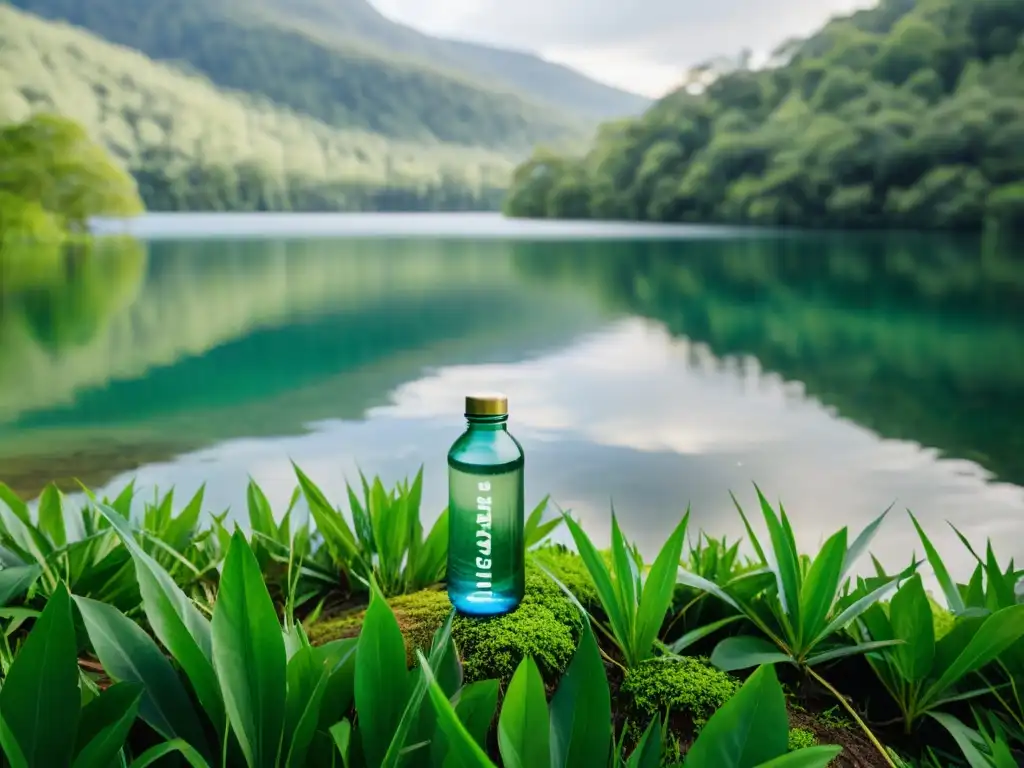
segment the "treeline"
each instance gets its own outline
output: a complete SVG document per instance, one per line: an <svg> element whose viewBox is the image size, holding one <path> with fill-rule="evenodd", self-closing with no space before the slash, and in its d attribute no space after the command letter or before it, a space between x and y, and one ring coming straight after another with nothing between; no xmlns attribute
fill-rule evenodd
<svg viewBox="0 0 1024 768"><path fill-rule="evenodd" d="M109 41L136 49L156 60L182 64L221 87L255 94L338 127L360 129L396 138L527 150L538 141L556 140L579 130L572 118L510 93L491 92L485 85L408 60L313 36L269 22L257 10L223 0L149 0L140 3L121 0L13 0L13 5L46 18L64 21L89 30Z"/></svg>
<svg viewBox="0 0 1024 768"><path fill-rule="evenodd" d="M0 124L16 123L42 111L72 118L134 174L147 207L154 210L282 210L497 209L513 163L505 155L478 148L433 142L420 144L387 139L370 133L341 130L259 99L218 89L206 80L157 63L136 52L114 46L78 29L46 22L0 4Z"/></svg>
<svg viewBox="0 0 1024 768"><path fill-rule="evenodd" d="M704 89L682 88L663 99L641 118L605 124L585 157L573 158L540 151L517 169L505 210L522 217L607 218L849 227L978 228L986 221L1014 225L1024 223L1024 4L1018 0L883 0L877 7L833 20L812 38L787 44L777 52L772 66L753 71L746 56L726 66L698 68L692 75L706 83Z"/></svg>
<svg viewBox="0 0 1024 768"><path fill-rule="evenodd" d="M267 171L255 163L243 163L236 167L221 165L191 165L172 170L160 165L151 165L133 170L139 190L148 210L164 212L183 211L216 211L257 212L287 211L302 212L331 211L343 212L370 211L466 211L499 210L505 193L503 188L473 188L453 177L443 175L438 181L412 186L379 186L341 181L323 182L298 176L282 177Z"/></svg>

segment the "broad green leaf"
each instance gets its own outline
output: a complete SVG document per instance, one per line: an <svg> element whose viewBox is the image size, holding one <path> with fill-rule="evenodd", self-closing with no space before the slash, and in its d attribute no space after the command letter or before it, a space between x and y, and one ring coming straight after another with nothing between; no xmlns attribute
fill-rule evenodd
<svg viewBox="0 0 1024 768"><path fill-rule="evenodd" d="M382 768L395 768L400 764L407 749L406 744L415 725L426 722L430 725L430 736L434 732L433 717L424 714L422 703L427 694L429 679L421 669L415 678L411 693L407 699L397 726L391 736L390 742L382 764ZM434 671L453 663L455 667L454 673L450 668L445 674L452 691L461 685L462 672L458 660L457 652L451 640L451 629L455 614L455 610L451 610L441 628L435 632L431 649L427 662L433 676L441 686L440 674Z"/></svg>
<svg viewBox="0 0 1024 768"><path fill-rule="evenodd" d="M904 641L894 651L896 661L905 680L914 684L924 680L932 670L935 653L934 621L931 608L925 592L920 574L915 574L895 594L890 605L890 620L895 639Z"/></svg>
<svg viewBox="0 0 1024 768"><path fill-rule="evenodd" d="M270 504L262 490L256 482L251 477L247 489L247 507L250 526L253 531L264 535L276 541L277 527Z"/></svg>
<svg viewBox="0 0 1024 768"><path fill-rule="evenodd" d="M779 520L776 514L759 489L755 486L772 545L772 560L770 564L777 577L778 594L784 613L782 618L788 621L791 626L796 627L800 624L800 611L801 573L798 554L785 527Z"/></svg>
<svg viewBox="0 0 1024 768"><path fill-rule="evenodd" d="M118 683L105 690L82 710L77 737L76 755L72 768L108 768L124 745L138 712L142 691L141 685L129 683Z"/></svg>
<svg viewBox="0 0 1024 768"><path fill-rule="evenodd" d="M22 565L0 569L0 607L6 606L8 602L22 596L31 588L42 572L42 568L36 564Z"/></svg>
<svg viewBox="0 0 1024 768"><path fill-rule="evenodd" d="M468 732L482 749L486 747L488 731L496 713L499 695L499 682L495 680L480 680L463 687L458 693L455 708L456 713Z"/></svg>
<svg viewBox="0 0 1024 768"><path fill-rule="evenodd" d="M359 637L354 683L355 708L359 715L359 729L363 750L370 764L376 766L382 765L393 736L398 726L410 692L410 676L406 666L406 650L403 637L394 614L374 584L371 588L371 597Z"/></svg>
<svg viewBox="0 0 1024 768"><path fill-rule="evenodd" d="M51 540L57 548L65 547L67 542L62 495L55 485L51 483L44 488L38 503L38 513L39 527Z"/></svg>
<svg viewBox="0 0 1024 768"><path fill-rule="evenodd" d="M285 735L288 746L285 763L288 768L304 768L308 751L316 731L320 715L321 704L330 679L325 666L320 664L319 676L315 677L312 689L296 680L295 688L289 685L287 697L287 705L290 715L294 711L297 715L294 719L290 716ZM316 664L312 649L308 646L301 649L289 664L289 683L292 682L292 665L299 656L306 656L315 669ZM306 661L299 661L300 666Z"/></svg>
<svg viewBox="0 0 1024 768"><path fill-rule="evenodd" d="M573 768L577 766L603 766L607 764L613 736L611 729L611 699L602 657L588 621L584 627L578 647L551 701L550 722L551 768Z"/></svg>
<svg viewBox="0 0 1024 768"><path fill-rule="evenodd" d="M802 649L808 649L812 646L809 641L816 638L824 627L839 588L843 564L847 551L847 530L843 528L827 540L814 560L803 584L800 595L800 623L799 639Z"/></svg>
<svg viewBox="0 0 1024 768"><path fill-rule="evenodd" d="M0 754L7 758L10 764L10 768L31 768L23 753L19 744L10 729L1 710L0 712Z"/></svg>
<svg viewBox="0 0 1024 768"><path fill-rule="evenodd" d="M927 559L933 570L946 599L950 610L956 613L964 612L965 606L956 584L951 577L940 556L912 513L907 510L924 548Z"/></svg>
<svg viewBox="0 0 1024 768"><path fill-rule="evenodd" d="M548 765L550 761L550 737L548 711L543 682L536 664L531 657L525 657L513 675L506 692L498 722L498 744L503 763L506 768L535 768Z"/></svg>
<svg viewBox="0 0 1024 768"><path fill-rule="evenodd" d="M175 739L155 746L147 750L130 764L132 768L146 768L167 756L176 752L184 758L192 768L210 768L209 763L193 748L181 739Z"/></svg>
<svg viewBox="0 0 1024 768"><path fill-rule="evenodd" d="M757 768L827 768L842 750L839 746L823 746L805 748L786 754L760 764Z"/></svg>
<svg viewBox="0 0 1024 768"><path fill-rule="evenodd" d="M724 639L718 643L711 656L711 663L723 671L731 671L749 668L760 665L781 662L792 662L792 657L781 651L777 646L765 639L754 636L737 636Z"/></svg>
<svg viewBox="0 0 1024 768"><path fill-rule="evenodd" d="M346 521L329 503L319 488L293 462L293 466L317 529L336 562L346 563L353 562L363 563L361 555L356 545L354 536Z"/></svg>
<svg viewBox="0 0 1024 768"><path fill-rule="evenodd" d="M650 722L633 750L626 764L627 768L658 768L661 764L661 757L663 746L663 727L660 718L654 718Z"/></svg>
<svg viewBox="0 0 1024 768"><path fill-rule="evenodd" d="M323 697L318 728L327 732L330 727L341 720L349 711L353 701L355 666L359 638L347 638L329 643L322 646L314 647L313 651L318 661L325 664L329 677L328 684Z"/></svg>
<svg viewBox="0 0 1024 768"><path fill-rule="evenodd" d="M599 599L607 617L613 634L619 642L624 644L628 642L630 623L627 616L623 614L617 590L603 559L584 531L569 515L565 513L564 518L576 545L578 551L595 585Z"/></svg>
<svg viewBox="0 0 1024 768"><path fill-rule="evenodd" d="M161 566L138 545L126 519L111 507L97 502L96 507L117 532L133 559L146 616L156 636L181 666L189 679L203 708L216 728L222 729L225 719L224 704L213 664L212 637L210 623Z"/></svg>
<svg viewBox="0 0 1024 768"><path fill-rule="evenodd" d="M75 596L75 601L91 643L105 671L113 680L139 684L144 688L139 709L142 719L166 739L182 738L206 755L210 754L203 735L202 727L187 693L177 674L166 657L146 632L114 607L85 597Z"/></svg>
<svg viewBox="0 0 1024 768"><path fill-rule="evenodd" d="M845 609L823 629L810 645L815 645L845 627L898 587L896 578L891 578L888 582L881 585L857 600Z"/></svg>
<svg viewBox="0 0 1024 768"><path fill-rule="evenodd" d="M955 684L968 674L981 668L993 660L1008 647L1024 636L1024 605L1015 605L997 611L986 618L965 648L948 667L944 669L939 679L928 688L924 696L925 700L938 698L946 689Z"/></svg>
<svg viewBox="0 0 1024 768"><path fill-rule="evenodd" d="M734 615L699 627L686 633L673 642L669 649L673 653L678 654L702 639L716 632L723 627L744 618L742 615Z"/></svg>
<svg viewBox="0 0 1024 768"><path fill-rule="evenodd" d="M421 651L417 650L418 661L427 682L427 692L437 714L438 724L445 736L448 747L445 765L454 768L495 768L494 764L462 723L435 678L427 660Z"/></svg>
<svg viewBox="0 0 1024 768"><path fill-rule="evenodd" d="M980 734L965 725L954 716L939 712L932 712L928 715L938 722L946 729L956 742L971 768L993 768L993 761L986 757L979 748L983 741Z"/></svg>
<svg viewBox="0 0 1024 768"><path fill-rule="evenodd" d="M413 576L415 587L424 588L441 580L445 576L448 545L449 527L449 514L447 506L435 522L422 546L417 554L416 570Z"/></svg>
<svg viewBox="0 0 1024 768"><path fill-rule="evenodd" d="M761 665L747 680L736 694L711 716L687 754L685 768L751 768L787 753L789 727L784 695L772 665Z"/></svg>
<svg viewBox="0 0 1024 768"><path fill-rule="evenodd" d="M634 664L650 656L653 644L658 636L673 598L679 564L689 519L688 511L660 551L646 579L640 601L635 630Z"/></svg>
<svg viewBox="0 0 1024 768"><path fill-rule="evenodd" d="M63 766L71 764L80 709L76 642L69 597L66 588L59 584L14 660L0 691L0 709L4 714L7 726L29 766Z"/></svg>
<svg viewBox="0 0 1024 768"><path fill-rule="evenodd" d="M343 719L329 728L329 731L336 748L342 759L342 764L345 768L349 768L349 756L351 736L352 731L351 724L348 719Z"/></svg>
<svg viewBox="0 0 1024 768"><path fill-rule="evenodd" d="M214 660L228 719L251 768L275 768L283 729L286 692L286 662L284 642L277 614L252 550L241 533L235 532L224 562L212 623Z"/></svg>

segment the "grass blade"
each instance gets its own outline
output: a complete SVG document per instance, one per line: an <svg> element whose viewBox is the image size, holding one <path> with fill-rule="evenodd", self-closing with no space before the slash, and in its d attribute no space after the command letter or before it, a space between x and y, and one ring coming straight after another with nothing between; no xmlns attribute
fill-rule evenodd
<svg viewBox="0 0 1024 768"><path fill-rule="evenodd" d="M951 577L940 556L912 513L907 511L918 534L926 553L926 557L933 570L946 599L949 609L958 615L966 609L958 587Z"/></svg>

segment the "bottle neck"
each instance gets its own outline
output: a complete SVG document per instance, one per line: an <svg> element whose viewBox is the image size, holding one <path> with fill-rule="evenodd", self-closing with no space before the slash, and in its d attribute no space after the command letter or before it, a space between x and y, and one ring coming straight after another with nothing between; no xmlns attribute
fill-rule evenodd
<svg viewBox="0 0 1024 768"><path fill-rule="evenodd" d="M468 429L472 431L507 431L507 426L508 414L503 415L490 415L486 416L466 415Z"/></svg>

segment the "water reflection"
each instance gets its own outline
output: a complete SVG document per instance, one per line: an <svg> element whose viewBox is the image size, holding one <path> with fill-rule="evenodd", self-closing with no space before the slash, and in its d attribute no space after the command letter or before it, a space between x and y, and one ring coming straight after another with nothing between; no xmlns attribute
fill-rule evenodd
<svg viewBox="0 0 1024 768"><path fill-rule="evenodd" d="M534 500L547 492L585 517L597 538L605 536L611 497L645 546L655 546L690 502L695 522L717 533L740 533L727 491L752 500L751 481L785 502L805 546L843 523L859 528L892 503L918 511L954 551L958 546L939 521L949 518L970 535L1024 543L1024 397L1024 268L1012 249L992 242L903 236L787 235L728 237L554 241L387 239L162 241L149 243L134 270L113 260L83 261L79 269L107 275L109 295L64 269L51 278L5 267L0 313L0 477L33 494L48 478L78 476L91 484L117 486L139 470L140 482L190 491L205 481L214 508L239 507L246 478L255 476L282 505L294 487L288 459L294 459L336 496L357 467L395 479L426 463L425 504L438 511L444 502L444 451L461 425L459 395L473 387L509 391L517 431L528 451L528 491ZM890 523L879 554L903 563L916 544L902 516ZM91 301L60 301L76 290Z"/></svg>

